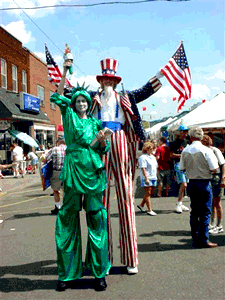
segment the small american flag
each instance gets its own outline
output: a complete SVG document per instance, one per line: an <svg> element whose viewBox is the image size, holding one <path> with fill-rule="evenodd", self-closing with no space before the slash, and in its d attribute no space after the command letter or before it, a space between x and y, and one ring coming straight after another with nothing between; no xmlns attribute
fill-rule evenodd
<svg viewBox="0 0 225 300"><path fill-rule="evenodd" d="M49 51L46 45L45 46L46 60L50 82L53 83L59 84L61 80L62 76L62 75L59 69L57 64L54 60ZM72 86L68 79L66 77L65 81L65 85L71 87L73 87Z"/></svg>
<svg viewBox="0 0 225 300"><path fill-rule="evenodd" d="M179 112L184 105L186 100L191 98L191 76L190 71L185 53L183 45L183 43L181 43L179 47L175 53L166 65L161 69L161 73L162 72L173 87L179 94L177 111Z"/></svg>

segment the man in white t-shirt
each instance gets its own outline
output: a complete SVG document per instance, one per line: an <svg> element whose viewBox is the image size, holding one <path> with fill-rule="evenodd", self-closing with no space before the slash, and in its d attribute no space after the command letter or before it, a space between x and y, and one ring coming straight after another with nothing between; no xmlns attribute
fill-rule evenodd
<svg viewBox="0 0 225 300"><path fill-rule="evenodd" d="M19 174L19 169L21 170L21 174L23 178L25 174L25 163L23 154L23 150L17 143L13 143L12 145L11 143L10 149L12 152L12 161L17 163L13 165L14 178L18 178Z"/></svg>
<svg viewBox="0 0 225 300"><path fill-rule="evenodd" d="M212 188L211 184L212 174L217 172L218 166L217 160L212 150L202 144L201 141L203 138L203 129L196 127L190 129L188 133L190 137L192 144L186 147L181 154L180 166L180 170L186 171L189 179L189 183L188 185L191 204L190 223L193 246L199 248L210 248L217 247L217 244L208 241L209 235L208 228L210 219L212 202Z"/></svg>
<svg viewBox="0 0 225 300"><path fill-rule="evenodd" d="M148 209L147 214L152 216L156 216L157 214L153 211L151 207L151 203L150 199L154 192L155 187L157 184L157 168L158 166L156 158L152 153L154 149L154 145L150 142L145 142L142 149L143 155L140 156L138 162L141 169L140 175L141 181L141 185L145 190L145 194L143 199L140 205L136 206L143 212L145 212L143 209L145 203Z"/></svg>

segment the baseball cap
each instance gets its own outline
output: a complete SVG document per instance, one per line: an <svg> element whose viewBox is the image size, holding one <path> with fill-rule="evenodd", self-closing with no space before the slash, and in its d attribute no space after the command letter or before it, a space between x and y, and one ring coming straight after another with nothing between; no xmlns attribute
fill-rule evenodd
<svg viewBox="0 0 225 300"><path fill-rule="evenodd" d="M181 125L178 127L178 131L187 131L190 129L188 127L184 125Z"/></svg>

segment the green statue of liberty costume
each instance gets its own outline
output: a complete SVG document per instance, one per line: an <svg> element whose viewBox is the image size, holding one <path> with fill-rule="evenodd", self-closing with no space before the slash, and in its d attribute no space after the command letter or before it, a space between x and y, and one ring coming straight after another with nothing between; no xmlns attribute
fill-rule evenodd
<svg viewBox="0 0 225 300"><path fill-rule="evenodd" d="M84 119L80 118L73 107L77 97L80 95L86 99L88 104L87 113L90 109L92 101L90 96L86 90L81 87L73 89L71 100L56 93L52 95L50 101L59 106L62 114L65 140L67 146L64 164L60 177L64 185L64 195L63 204L57 216L55 236L57 251L57 258L59 281L68 282L82 277L83 269L82 265L81 234L79 212L83 206L86 211L86 215L88 231L88 236L86 256L86 267L91 270L94 278L104 278L111 266L108 257L107 213L102 201L102 196L107 184L107 180L102 161L99 156L109 151L109 141L106 142L106 147L101 147L100 142L94 147L90 147L90 143L103 128L100 121L89 115Z"/></svg>

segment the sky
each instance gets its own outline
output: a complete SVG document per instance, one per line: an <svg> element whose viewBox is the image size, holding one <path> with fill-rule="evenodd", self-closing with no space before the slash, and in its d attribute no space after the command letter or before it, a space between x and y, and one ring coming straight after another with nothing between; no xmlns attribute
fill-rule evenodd
<svg viewBox="0 0 225 300"><path fill-rule="evenodd" d="M31 10L16 10L6 11L0 10L0 25L22 42L24 46L45 61L44 47L46 42L51 54L61 69L63 62L63 53L66 43L70 46L74 59L74 75L68 77L72 84L76 85L77 81L86 85L90 84L90 89L96 90L99 86L95 76L101 74L100 62L103 58L110 57L117 59L119 63L117 75L121 77L125 90L131 91L141 87L165 65L176 51L182 40L184 46L192 78L192 98L187 100L183 110L188 110L195 104L204 100L210 100L217 94L224 91L225 68L224 59L224 17L225 5L223 0L190 0L192 1L177 2L159 1L134 4L126 4L102 5L90 7L58 8ZM177 92L173 89L165 77L161 78L162 88L149 98L138 104L143 119L148 120L160 119L164 117L177 115L177 102L172 99L178 96ZM104 2L100 0L35 0L1 0L0 8L27 7L64 4L91 4ZM118 84L117 91L122 90L121 84ZM106 4L113 1L103 0ZM143 112L143 107L147 108Z"/></svg>

